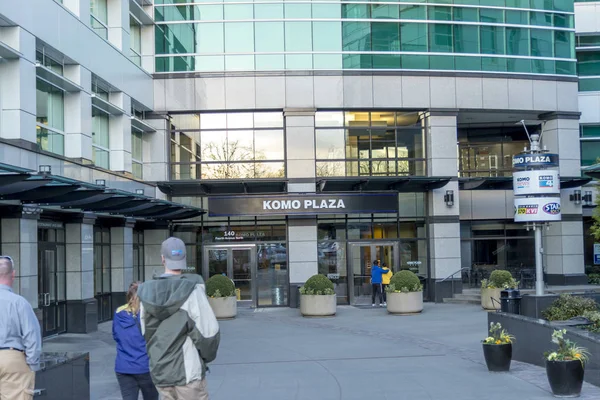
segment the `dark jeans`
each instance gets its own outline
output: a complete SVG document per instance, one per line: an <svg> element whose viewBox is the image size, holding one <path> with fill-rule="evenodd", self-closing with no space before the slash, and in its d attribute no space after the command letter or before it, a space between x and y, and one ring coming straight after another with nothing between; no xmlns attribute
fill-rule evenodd
<svg viewBox="0 0 600 400"><path fill-rule="evenodd" d="M149 373L143 374L124 374L116 373L123 400L138 400L139 392L141 390L144 400L158 400L159 395Z"/></svg>
<svg viewBox="0 0 600 400"><path fill-rule="evenodd" d="M382 288L383 298L384 302L388 302L387 301L386 289L388 285L386 284L382 284Z"/></svg>
<svg viewBox="0 0 600 400"><path fill-rule="evenodd" d="M379 283L375 284L372 284L372 302L374 305L375 301L376 293L378 296L380 305L382 302L383 304L382 285Z"/></svg>

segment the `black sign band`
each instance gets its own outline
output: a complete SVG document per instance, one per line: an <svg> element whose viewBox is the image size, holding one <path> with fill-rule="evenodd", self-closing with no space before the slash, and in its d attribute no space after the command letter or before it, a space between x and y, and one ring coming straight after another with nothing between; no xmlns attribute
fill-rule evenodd
<svg viewBox="0 0 600 400"><path fill-rule="evenodd" d="M375 213L398 213L398 198L397 193L373 193L357 194L302 194L246 196L217 196L208 198L209 216L245 216L268 215L305 215L328 214Z"/></svg>
<svg viewBox="0 0 600 400"><path fill-rule="evenodd" d="M547 153L531 154L524 153L513 156L513 167L517 169L523 169L531 167L555 167L559 165L559 158L558 154Z"/></svg>

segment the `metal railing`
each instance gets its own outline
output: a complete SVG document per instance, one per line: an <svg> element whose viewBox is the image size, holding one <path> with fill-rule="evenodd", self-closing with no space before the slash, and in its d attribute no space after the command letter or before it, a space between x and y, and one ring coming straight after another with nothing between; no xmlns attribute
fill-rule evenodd
<svg viewBox="0 0 600 400"><path fill-rule="evenodd" d="M455 279L452 278L454 278L456 274L461 274L460 277L462 283L462 272L466 270L470 270L472 268L468 267L463 267L445 278L439 281L435 281L436 287L436 293L437 291L437 285L442 283L448 280L451 280L452 296L453 298L455 293L454 289L454 285Z"/></svg>

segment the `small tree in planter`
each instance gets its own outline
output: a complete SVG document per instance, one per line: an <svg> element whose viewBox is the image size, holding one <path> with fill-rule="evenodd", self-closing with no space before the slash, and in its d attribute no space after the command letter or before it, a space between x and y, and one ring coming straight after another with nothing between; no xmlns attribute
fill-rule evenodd
<svg viewBox="0 0 600 400"><path fill-rule="evenodd" d="M407 314L420 313L423 309L423 288L417 275L408 270L404 270L394 273L386 290L387 294L387 311L392 314Z"/></svg>
<svg viewBox="0 0 600 400"><path fill-rule="evenodd" d="M306 282L300 289L301 298L300 301L300 311L303 316L312 316L316 317L323 316L333 316L336 312L336 297L333 283L324 275L318 274L309 278Z"/></svg>
<svg viewBox="0 0 600 400"><path fill-rule="evenodd" d="M548 380L554 395L560 397L578 397L581 391L584 375L584 367L589 355L586 349L578 346L573 342L563 337L566 333L566 329L561 330L555 330L552 336L552 342L558 345L558 351L545 353L546 359L546 369Z"/></svg>
<svg viewBox="0 0 600 400"><path fill-rule="evenodd" d="M206 290L209 302L217 319L233 319L237 314L237 301L234 283L228 277L221 275L214 275L207 280L206 285Z"/></svg>
<svg viewBox="0 0 600 400"><path fill-rule="evenodd" d="M516 289L519 283L514 279L509 271L503 270L494 270L491 274L489 280L484 279L481 283L481 304L483 309L490 310L496 310L500 309L500 292L505 289Z"/></svg>
<svg viewBox="0 0 600 400"><path fill-rule="evenodd" d="M500 323L491 322L488 337L482 341L485 360L489 371L494 372L504 372L509 371L512 358L512 342L515 340L513 336L507 333L502 327Z"/></svg>

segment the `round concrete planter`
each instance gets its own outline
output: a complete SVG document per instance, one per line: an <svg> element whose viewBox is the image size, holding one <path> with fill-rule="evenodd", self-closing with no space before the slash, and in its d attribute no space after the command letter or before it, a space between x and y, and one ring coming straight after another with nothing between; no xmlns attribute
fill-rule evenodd
<svg viewBox="0 0 600 400"><path fill-rule="evenodd" d="M423 291L418 292L396 293L387 293L387 311L392 314L411 314L420 313L423 309Z"/></svg>
<svg viewBox="0 0 600 400"><path fill-rule="evenodd" d="M236 296L229 296L231 297L208 298L209 302L214 313L217 319L232 319L236 317L237 313L237 301Z"/></svg>
<svg viewBox="0 0 600 400"><path fill-rule="evenodd" d="M300 304L300 311L303 316L312 317L317 317L332 316L336 314L336 294L332 295L301 295Z"/></svg>
<svg viewBox="0 0 600 400"><path fill-rule="evenodd" d="M500 292L504 289L496 288L498 289L482 288L481 291L481 306L486 310L500 310ZM492 298L494 299L492 302Z"/></svg>

